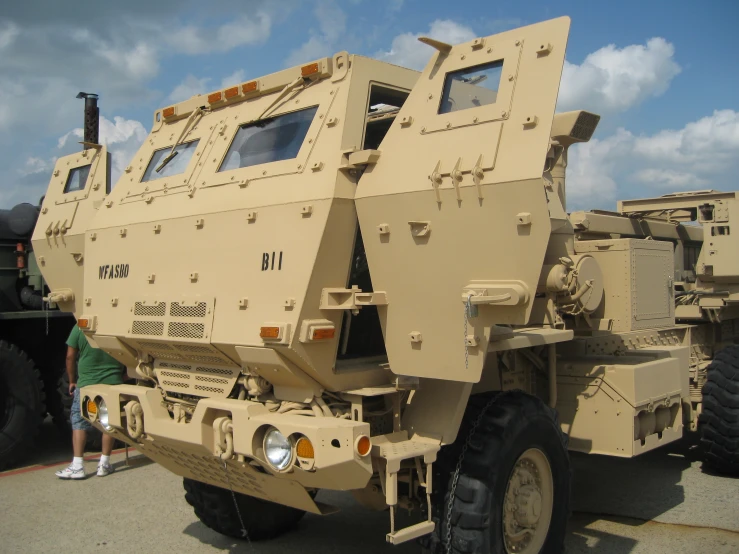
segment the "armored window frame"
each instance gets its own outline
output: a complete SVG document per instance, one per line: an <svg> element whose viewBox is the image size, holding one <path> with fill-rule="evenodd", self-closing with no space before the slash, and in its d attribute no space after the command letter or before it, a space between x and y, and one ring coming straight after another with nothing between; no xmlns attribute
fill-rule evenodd
<svg viewBox="0 0 739 554"><path fill-rule="evenodd" d="M162 160L166 158L167 152L172 150L172 145L154 150L144 171L141 176L140 183L147 183L156 181L162 179L174 177L182 174L186 172L192 161L200 141L197 137L196 139L177 145L174 150L177 154L164 169L174 163L178 165L173 167L181 167L181 170L175 173L160 174L156 173L156 168ZM182 152L187 152L188 157L183 163ZM157 159L158 153L163 153L163 156ZM147 173L149 173L149 177L147 179ZM180 157L179 161L176 157Z"/></svg>
<svg viewBox="0 0 739 554"><path fill-rule="evenodd" d="M68 194L76 192L81 192L85 190L92 166L92 163L78 166L70 169L66 179L63 191L64 194ZM70 188L70 186L74 177L83 173L84 171L84 179L79 179L77 188Z"/></svg>

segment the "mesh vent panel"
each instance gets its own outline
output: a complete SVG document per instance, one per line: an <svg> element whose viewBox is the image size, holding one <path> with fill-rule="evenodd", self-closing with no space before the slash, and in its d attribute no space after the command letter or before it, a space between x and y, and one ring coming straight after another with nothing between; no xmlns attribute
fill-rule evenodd
<svg viewBox="0 0 739 554"><path fill-rule="evenodd" d="M223 394L224 390L221 388L210 387L201 385L195 385L195 389L197 390L214 393L219 394Z"/></svg>
<svg viewBox="0 0 739 554"><path fill-rule="evenodd" d="M152 321L134 320L132 326L132 334L142 335L157 336L163 335L164 323L159 321Z"/></svg>
<svg viewBox="0 0 739 554"><path fill-rule="evenodd" d="M138 344L143 347L158 350L174 350L170 345L160 343L143 341L138 341Z"/></svg>
<svg viewBox="0 0 739 554"><path fill-rule="evenodd" d="M166 303L162 302L155 305L146 305L141 302L135 302L134 307L134 315L148 316L159 317L164 317L166 310Z"/></svg>
<svg viewBox="0 0 739 554"><path fill-rule="evenodd" d="M198 367L195 369L199 372L224 375L232 375L236 370L231 370L223 368L202 367Z"/></svg>
<svg viewBox="0 0 739 554"><path fill-rule="evenodd" d="M162 385L169 387L183 388L186 389L190 388L189 384L185 382L179 382L166 380L162 380Z"/></svg>
<svg viewBox="0 0 739 554"><path fill-rule="evenodd" d="M175 317L184 317L203 318L206 314L207 304L204 302L199 302L192 306L183 305L177 302L172 302L170 308L170 316Z"/></svg>
<svg viewBox="0 0 739 554"><path fill-rule="evenodd" d="M165 377L179 379L189 379L189 376L184 374L168 371L162 371L158 373Z"/></svg>
<svg viewBox="0 0 739 554"><path fill-rule="evenodd" d="M204 334L204 324L198 323L169 322L168 327L168 336L173 337L198 338L202 338ZM159 324L163 326L163 323Z"/></svg>
<svg viewBox="0 0 739 554"><path fill-rule="evenodd" d="M196 376L196 381L213 383L222 384L228 384L229 380L220 378L215 377L211 377L199 375Z"/></svg>
<svg viewBox="0 0 739 554"><path fill-rule="evenodd" d="M172 369L191 370L191 366L186 364L176 364L172 363L162 362L163 363L159 363L159 367L165 368Z"/></svg>
<svg viewBox="0 0 739 554"><path fill-rule="evenodd" d="M213 352L212 348L204 346L188 345L182 344L184 345L178 345L177 348L178 350L186 352L196 352L204 353L208 354Z"/></svg>
<svg viewBox="0 0 739 554"><path fill-rule="evenodd" d="M206 356L192 355L188 355L187 358L198 362L211 363L219 364L224 362L224 359L218 356Z"/></svg>

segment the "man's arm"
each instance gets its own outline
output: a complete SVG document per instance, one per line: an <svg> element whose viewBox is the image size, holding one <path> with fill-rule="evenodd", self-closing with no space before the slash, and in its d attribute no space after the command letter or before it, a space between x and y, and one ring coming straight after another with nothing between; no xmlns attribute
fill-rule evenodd
<svg viewBox="0 0 739 554"><path fill-rule="evenodd" d="M69 384L68 392L71 397L76 387L77 377L77 359L78 349L68 346L66 357L66 368Z"/></svg>

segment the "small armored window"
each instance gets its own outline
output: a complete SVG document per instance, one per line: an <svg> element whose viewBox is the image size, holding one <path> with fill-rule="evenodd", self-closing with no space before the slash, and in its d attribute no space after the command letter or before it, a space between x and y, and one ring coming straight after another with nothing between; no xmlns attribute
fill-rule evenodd
<svg viewBox="0 0 739 554"><path fill-rule="evenodd" d="M225 171L295 158L301 148L318 108L318 106L308 108L240 126L223 162L218 171Z"/></svg>
<svg viewBox="0 0 739 554"><path fill-rule="evenodd" d="M87 165L78 167L71 170L67 179L64 189L64 193L80 191L84 190L90 171L90 165Z"/></svg>
<svg viewBox="0 0 739 554"><path fill-rule="evenodd" d="M494 62L467 68L461 70L448 73L445 78L443 93L438 111L441 114L488 105L496 102L502 73L503 59Z"/></svg>
<svg viewBox="0 0 739 554"><path fill-rule="evenodd" d="M175 156L157 172L156 170L172 150L172 146L155 151L145 171L141 182L145 182L181 174L185 171L197 147L199 140L178 145L174 150Z"/></svg>

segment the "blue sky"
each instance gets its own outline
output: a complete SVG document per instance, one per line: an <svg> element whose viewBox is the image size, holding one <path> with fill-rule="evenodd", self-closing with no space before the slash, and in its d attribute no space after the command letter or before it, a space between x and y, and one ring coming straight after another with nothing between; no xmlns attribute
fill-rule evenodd
<svg viewBox="0 0 739 554"><path fill-rule="evenodd" d="M568 191L569 209L614 208L616 198L664 194L680 190L711 188L731 190L739 164L739 68L736 58L735 26L739 19L739 3L732 0L591 2L386 0L224 0L207 4L190 0L131 0L124 2L29 0L4 6L0 13L0 209L22 201L34 202L44 193L55 158L77 149L82 104L73 97L80 89L101 94L102 136L114 153L114 176L121 172L148 132L153 110L181 99L344 50L421 68L431 51L416 41L416 35L431 35L448 42L458 42L563 15L573 18L559 105L560 110L585 108L602 114L600 127L591 143L571 149Z"/></svg>

